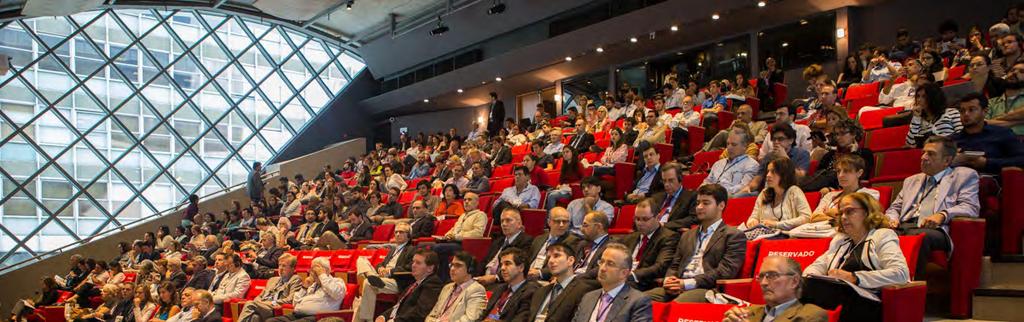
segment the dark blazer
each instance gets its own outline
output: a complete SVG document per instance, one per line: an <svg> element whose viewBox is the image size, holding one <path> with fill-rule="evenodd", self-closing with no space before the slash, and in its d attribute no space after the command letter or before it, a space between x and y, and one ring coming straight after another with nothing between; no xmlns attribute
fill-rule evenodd
<svg viewBox="0 0 1024 322"><path fill-rule="evenodd" d="M547 305L548 314L545 321L571 321L582 297L589 292L600 288L602 286L595 280L574 278L562 292ZM554 288L554 282L535 291L531 300L530 309L529 313L527 317L527 321L533 321L539 313L544 301Z"/></svg>
<svg viewBox="0 0 1024 322"><path fill-rule="evenodd" d="M392 271L392 274L399 272L411 272L411 265L413 256L417 248L409 242L406 245L399 254L395 254L396 247L392 247L385 258L376 266L378 268L383 267L390 261L393 256L399 256L395 266Z"/></svg>
<svg viewBox="0 0 1024 322"><path fill-rule="evenodd" d="M505 241L504 237L492 239L492 242L485 258L478 266L477 272L477 276L485 275L486 265L492 261L499 253L499 249L501 249ZM524 251L530 251L532 245L533 237L529 235L524 231L519 234L511 243L510 247L514 247ZM510 248L508 246L504 249ZM499 278L500 280L500 273Z"/></svg>
<svg viewBox="0 0 1024 322"><path fill-rule="evenodd" d="M697 288L711 289L715 288L718 279L729 279L737 277L744 260L746 248L746 237L742 232L722 222L715 231L708 241L703 256L703 266L704 274L694 277ZM698 233L700 229L691 229L682 235L677 245L675 258L665 276L672 276L681 277L696 250Z"/></svg>
<svg viewBox="0 0 1024 322"><path fill-rule="evenodd" d="M187 277L184 271L179 270L164 281L170 282L176 289L183 289L183 287L186 283Z"/></svg>
<svg viewBox="0 0 1024 322"><path fill-rule="evenodd" d="M530 321L528 316L530 309L530 303L536 290L540 288L537 282L528 280L523 282L523 285L510 294L503 310L499 312L499 321L506 321L525 322ZM494 309L503 293L510 287L508 284L501 284L492 290L491 296L488 302L481 320L486 319L488 314Z"/></svg>
<svg viewBox="0 0 1024 322"><path fill-rule="evenodd" d="M278 267L278 260L280 256L284 253L284 249L280 247L273 247L263 254L264 255L256 259L256 264L263 267L275 269Z"/></svg>
<svg viewBox="0 0 1024 322"><path fill-rule="evenodd" d="M493 161L494 165L502 165L511 163L512 156L510 147L504 144L502 144L497 153L493 157Z"/></svg>
<svg viewBox="0 0 1024 322"><path fill-rule="evenodd" d="M629 129L629 130L622 133L624 141L622 142L630 142L635 142L639 134L635 129Z"/></svg>
<svg viewBox="0 0 1024 322"><path fill-rule="evenodd" d="M829 321L828 312L821 308L813 304L805 304L796 302L778 315L774 320L778 322L822 322ZM763 321L766 315L765 305L751 305L749 308L750 315L747 321Z"/></svg>
<svg viewBox="0 0 1024 322"><path fill-rule="evenodd" d="M661 227L653 233L641 258L637 265L632 271L636 278L635 285L630 285L640 290L645 291L661 285L654 280L665 277L665 274L675 255L675 249L679 239L679 234L667 228ZM630 255L640 243L641 237L641 232L633 232L620 240L630 251Z"/></svg>
<svg viewBox="0 0 1024 322"><path fill-rule="evenodd" d="M643 293L625 284L613 300L610 307L605 315L605 321L612 321L647 322L652 321L652 310L651 299ZM594 290L584 295L576 309L576 311L572 321L584 322L589 321L591 316L598 305L599 300L603 290Z"/></svg>
<svg viewBox="0 0 1024 322"><path fill-rule="evenodd" d="M395 322L423 322L437 301L444 283L435 275L430 275L415 289L410 294L398 307L392 307L381 314L386 317L390 316L392 310L397 310ZM407 287L411 287L411 280L403 285L399 285L400 290L405 291ZM403 284L400 279L398 284Z"/></svg>
<svg viewBox="0 0 1024 322"><path fill-rule="evenodd" d="M664 223L664 227L675 232L679 232L683 228L689 228L700 223L695 213L696 201L696 192L684 189L676 199L669 216L668 221ZM655 212L655 216L661 213L662 206L667 198L672 198L664 190L652 196L654 202Z"/></svg>
<svg viewBox="0 0 1024 322"><path fill-rule="evenodd" d="M222 317L220 313L215 309L213 309L212 312L204 317L200 317L199 319L192 321L195 322L222 322Z"/></svg>
<svg viewBox="0 0 1024 322"><path fill-rule="evenodd" d="M135 320L133 300L127 300L119 303L114 307L108 313L104 314L104 321L108 322L112 322L117 321L117 317L122 317L121 322L134 322Z"/></svg>
<svg viewBox="0 0 1024 322"><path fill-rule="evenodd" d="M489 118L489 122L487 128L489 132L488 135L496 135L498 131L502 126L506 115L504 105L501 100L496 100L490 105Z"/></svg>
<svg viewBox="0 0 1024 322"><path fill-rule="evenodd" d="M368 240L372 239L374 231L373 225L369 222L368 218L363 217L363 221L360 225L356 226L350 228L350 237L347 242L356 242L364 240Z"/></svg>
<svg viewBox="0 0 1024 322"><path fill-rule="evenodd" d="M215 275L215 271L211 269L205 269L201 271L193 274L192 276L185 285L185 287L192 287L196 289L209 289L210 286Z"/></svg>
<svg viewBox="0 0 1024 322"><path fill-rule="evenodd" d="M577 274L576 278L597 279L598 264L603 253L608 244L614 241L611 235L607 235L605 237L594 251L592 251L593 255L587 253L592 246L590 241L585 239L581 239L576 246L577 250L577 262L586 260L587 256L591 256L590 261L585 264L586 271L580 274Z"/></svg>
<svg viewBox="0 0 1024 322"><path fill-rule="evenodd" d="M433 235L435 222L435 218L432 214L428 214L423 217L413 221L411 225L410 239L414 239L422 237L429 237Z"/></svg>
<svg viewBox="0 0 1024 322"><path fill-rule="evenodd" d="M319 225L315 231L315 236L322 236L326 232L331 232L337 235L340 229L337 223L333 220L328 220L326 224L322 223Z"/></svg>
<svg viewBox="0 0 1024 322"><path fill-rule="evenodd" d="M569 146L576 152L581 154L587 152L590 148L590 146L594 144L595 140L593 134L589 133L584 133L582 134L574 134L570 141Z"/></svg>
<svg viewBox="0 0 1024 322"><path fill-rule="evenodd" d="M389 202L381 206L374 215L385 214L395 217L400 217L402 214L402 207L398 202L389 200Z"/></svg>
<svg viewBox="0 0 1024 322"><path fill-rule="evenodd" d="M549 237L549 232L538 236L533 239L528 258L531 261L536 258ZM572 233L567 231L565 234L557 238L555 242L560 242L574 248L574 253L577 249L581 239ZM551 276L545 264L542 269L541 278L543 280L548 280Z"/></svg>
<svg viewBox="0 0 1024 322"><path fill-rule="evenodd" d="M665 191L664 186L660 171L661 171L660 165L653 179L648 191L647 196L652 196L656 194ZM638 161L641 161L637 163L637 168L636 172L634 176L635 180L632 189L636 189L644 173L645 166L641 160ZM655 206L661 206L659 204Z"/></svg>

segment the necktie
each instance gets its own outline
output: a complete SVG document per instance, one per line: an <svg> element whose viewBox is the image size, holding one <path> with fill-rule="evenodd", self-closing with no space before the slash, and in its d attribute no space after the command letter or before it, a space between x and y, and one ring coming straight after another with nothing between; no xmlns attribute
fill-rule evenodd
<svg viewBox="0 0 1024 322"><path fill-rule="evenodd" d="M661 210L658 215L658 220L664 222L663 217L667 215L670 210L671 212L671 205L672 207L674 200L675 196L674 193L671 197L667 197L663 203Z"/></svg>
<svg viewBox="0 0 1024 322"><path fill-rule="evenodd" d="M600 302L598 306L598 313L596 317L595 321L600 322L604 322L607 317L608 310L610 309L610 305L612 300L612 298L610 294L605 293L602 297Z"/></svg>
<svg viewBox="0 0 1024 322"><path fill-rule="evenodd" d="M453 307L462 290L462 286L458 285L450 295L442 311L440 318L441 321L449 321L450 311Z"/></svg>
<svg viewBox="0 0 1024 322"><path fill-rule="evenodd" d="M220 274L212 285L210 289L210 291L215 292L221 283L223 279L227 273L223 273L225 274Z"/></svg>
<svg viewBox="0 0 1024 322"><path fill-rule="evenodd" d="M554 288L553 288L549 298L548 299L547 303L545 303L543 312L546 314L551 306L550 304L555 301L555 300L558 296L562 290L562 286L560 283L556 282Z"/></svg>
<svg viewBox="0 0 1024 322"><path fill-rule="evenodd" d="M596 243L590 242L588 246L584 249L584 253L580 261L576 263L575 267L576 269L580 269L586 267L587 267L589 260L589 256L595 244Z"/></svg>
<svg viewBox="0 0 1024 322"><path fill-rule="evenodd" d="M647 235L642 235L641 242L639 248L635 257L635 261L640 262L643 257L645 251L649 241L649 239Z"/></svg>
<svg viewBox="0 0 1024 322"><path fill-rule="evenodd" d="M503 292L493 309L489 312L488 317L497 321L500 317L500 313L503 309L509 298L511 294L511 285Z"/></svg>
<svg viewBox="0 0 1024 322"><path fill-rule="evenodd" d="M402 295L398 300L392 310L391 315L392 320L397 314L397 312L406 297L410 295L418 286L418 282L414 282Z"/></svg>

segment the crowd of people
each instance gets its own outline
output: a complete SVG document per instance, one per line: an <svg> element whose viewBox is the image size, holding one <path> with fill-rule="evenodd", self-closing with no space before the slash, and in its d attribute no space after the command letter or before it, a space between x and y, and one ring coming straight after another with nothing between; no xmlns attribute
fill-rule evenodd
<svg viewBox="0 0 1024 322"><path fill-rule="evenodd" d="M297 175L266 183L257 162L246 186L250 203L235 202L231 209L201 213L198 196L191 196L180 227L164 227L130 244L122 242L116 259L73 256L67 276L43 279L39 298L22 301L11 317L16 321L36 319L31 308L57 304L62 293L74 294L63 301L74 321L156 322L219 321L225 302L243 298L253 279L269 279L264 290L241 309L241 322L316 320L316 313L339 310L348 290L325 256L313 259L307 272L297 273L295 250L335 250L360 247L380 225L394 225L387 256L376 265L361 257L355 265L359 284L352 319L361 321L651 321L653 302L716 302L717 281L739 277L749 239L811 235L832 239L827 251L804 268L792 258L773 256L764 259L754 281L762 288L766 305L731 308L722 319L729 321L763 321L784 315L824 322L827 311L842 305L842 321L873 321L881 318L881 305L856 293L851 284L877 295L882 287L910 282L912 273L899 245L899 235L924 235L920 254L954 249L948 231L954 217L979 217L979 178L999 175L1003 168L1024 166L1024 99L1024 62L1017 6L986 32L972 28L966 41L953 21L941 23L938 36L917 43L902 29L891 47L862 45L833 79L819 64L805 68L809 96L783 102L766 89L784 81L781 68L772 57L765 60L765 70L750 79L714 80L702 87L673 71L664 77L662 90L647 97L633 89L585 100L558 117L538 111L527 125L504 118L504 106L492 92L488 124L474 124L472 132L404 135L390 148L379 142L366 155L326 167L312 178ZM886 209L879 201L880 192L864 185L874 171L874 152L862 146L865 129L840 101L839 89L879 82L878 104L860 110L899 109L884 121L886 126L909 125L906 148L921 148L920 172L906 178ZM706 129L700 151L722 153L696 190L681 185L693 159L686 144L693 126ZM635 181L619 199L603 176L615 175L615 165L636 158ZM739 197L757 197L752 213L735 228L722 221L725 207ZM523 209L547 210L542 234L530 237L523 221ZM612 236L609 231L619 208L635 207L631 232ZM483 261L463 250L460 240L487 237L493 239ZM964 81L973 92L947 102L943 84ZM725 110L738 116L728 128L718 128L717 115ZM747 98L757 98L769 121L756 118ZM667 142L676 145L666 163L656 145ZM916 278L922 278L930 256L918 255ZM491 188L500 177L512 177L512 185L497 192ZM378 310L378 296L392 293L397 300ZM822 199L812 210L806 192L822 192ZM438 235L435 225L455 219L452 229ZM948 77L949 70L966 65L967 72L959 78ZM294 306L289 314L274 314L284 305ZM558 182L546 180L548 173L557 173Z"/></svg>

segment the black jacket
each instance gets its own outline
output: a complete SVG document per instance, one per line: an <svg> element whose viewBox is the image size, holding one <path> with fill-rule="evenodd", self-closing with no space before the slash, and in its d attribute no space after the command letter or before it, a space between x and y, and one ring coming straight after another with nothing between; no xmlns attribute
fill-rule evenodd
<svg viewBox="0 0 1024 322"><path fill-rule="evenodd" d="M276 269L278 266L278 260L285 250L279 247L273 247L265 252L263 256L257 258L255 262L260 266L268 268Z"/></svg>
<svg viewBox="0 0 1024 322"><path fill-rule="evenodd" d="M595 140L593 134L587 133L581 134L574 134L570 141L569 146L576 152L580 154L587 152L589 150L590 146L594 144Z"/></svg>
<svg viewBox="0 0 1024 322"><path fill-rule="evenodd" d="M696 201L696 192L683 189L679 194L671 208L668 220L664 225L665 228L678 233L681 229L690 227L700 223L695 213ZM652 196L655 216L661 213L665 200L671 198L665 190Z"/></svg>
<svg viewBox="0 0 1024 322"><path fill-rule="evenodd" d="M528 260L532 261L537 258L541 249L547 241L551 233L544 233L534 238L529 253ZM581 239L572 233L567 231L564 235L557 237L556 242L562 243L573 248L574 254L578 249L578 245ZM541 270L541 280L549 280L551 276L546 264L545 264Z"/></svg>
<svg viewBox="0 0 1024 322"><path fill-rule="evenodd" d="M444 284L436 275L430 275L404 299L400 305L391 308L385 311L382 315L386 317L390 315L392 310L397 310L395 322L417 322L424 321L427 316L431 311L437 300ZM399 281L399 289L404 292L407 288L412 286L412 281L404 282L401 278ZM403 294L399 294L399 299Z"/></svg>
<svg viewBox="0 0 1024 322"><path fill-rule="evenodd" d="M525 252L530 251L532 245L533 237L529 235L524 231L519 234L512 242L509 246L502 249L502 245L504 244L505 240L504 236L497 238L493 238L487 254L484 260L480 264L475 275L480 276L485 275L486 265L492 261L499 254L499 250L507 249L512 247L517 248ZM500 274L498 274L500 280Z"/></svg>
<svg viewBox="0 0 1024 322"><path fill-rule="evenodd" d="M191 322L222 322L222 317L220 313L215 309L213 309L211 313L205 316Z"/></svg>
<svg viewBox="0 0 1024 322"><path fill-rule="evenodd" d="M410 272L411 270L412 259L417 247L413 245L409 241L399 254L395 254L396 247L391 248L385 257L376 267L378 268L383 267L390 261L393 256L398 256L398 258L395 266L392 270L392 274L399 272Z"/></svg>
<svg viewBox="0 0 1024 322"><path fill-rule="evenodd" d="M350 228L350 237L347 242L356 242L364 240L369 240L373 238L374 229L372 225L367 218L363 218L363 222L359 225Z"/></svg>
<svg viewBox="0 0 1024 322"><path fill-rule="evenodd" d="M644 291L660 286L655 280L664 277L674 257L675 251L680 235L664 227L660 227L652 235L637 266L631 271L636 278L634 286L639 290ZM639 244L641 240L641 236L640 232L634 232L621 239L621 242L626 245L628 250L633 251Z"/></svg>
<svg viewBox="0 0 1024 322"><path fill-rule="evenodd" d="M564 290L547 304L547 316L546 321L571 321L578 305L586 293L601 288L600 284L595 280L577 278L572 280ZM541 306L554 287L554 282L535 291L531 301L529 314L527 316L527 321L533 321L540 312Z"/></svg>
<svg viewBox="0 0 1024 322"><path fill-rule="evenodd" d="M530 310L530 303L536 290L540 288L539 284L535 281L527 280L517 289L508 296L504 308L498 312L499 321L508 322L514 321L519 322L533 321L527 318ZM482 319L486 319L488 315L495 307L505 291L511 287L507 284L501 284L492 290L492 295L489 299Z"/></svg>
<svg viewBox="0 0 1024 322"><path fill-rule="evenodd" d="M411 226L410 239L414 239L424 237L429 237L433 235L435 222L435 216L428 214L421 218L412 222Z"/></svg>
<svg viewBox="0 0 1024 322"><path fill-rule="evenodd" d="M197 273L194 273L185 285L185 287L192 287L196 289L209 289L210 286L215 275L215 271L211 269L205 269Z"/></svg>

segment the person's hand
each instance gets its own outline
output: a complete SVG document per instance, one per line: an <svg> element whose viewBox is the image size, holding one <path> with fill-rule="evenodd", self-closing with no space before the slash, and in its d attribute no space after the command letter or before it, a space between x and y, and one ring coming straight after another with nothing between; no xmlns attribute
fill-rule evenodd
<svg viewBox="0 0 1024 322"><path fill-rule="evenodd" d="M662 283L662 287L666 290L667 293L675 293L679 291L682 287L682 280L677 277L673 276L668 276L670 277L666 277Z"/></svg>
<svg viewBox="0 0 1024 322"><path fill-rule="evenodd" d="M386 319L382 316L378 316L375 320L375 322L386 322Z"/></svg>
<svg viewBox="0 0 1024 322"><path fill-rule="evenodd" d="M788 155L782 147L778 145L774 145L772 153L776 156L774 157L779 158L789 159Z"/></svg>
<svg viewBox="0 0 1024 322"><path fill-rule="evenodd" d="M484 285L489 285L494 283L498 280L496 275L484 275L475 278L476 281Z"/></svg>
<svg viewBox="0 0 1024 322"><path fill-rule="evenodd" d="M314 281L313 277L311 276L309 276L303 280L303 284L302 282L304 288L307 288L313 285Z"/></svg>
<svg viewBox="0 0 1024 322"><path fill-rule="evenodd" d="M141 299L137 297L133 299L133 302L136 307L140 306L141 302Z"/></svg>
<svg viewBox="0 0 1024 322"><path fill-rule="evenodd" d="M839 214L839 211L835 208L829 208L824 211L824 213L825 215L831 218L838 218Z"/></svg>
<svg viewBox="0 0 1024 322"><path fill-rule="evenodd" d="M768 72L767 70L762 70L761 72L760 70L759 77L762 78L768 78L769 73Z"/></svg>
<svg viewBox="0 0 1024 322"><path fill-rule="evenodd" d="M199 309L195 309L193 310L192 311L192 320L198 320L200 316L200 311Z"/></svg>
<svg viewBox="0 0 1024 322"><path fill-rule="evenodd" d="M723 322L741 322L746 321L749 316L750 318L750 311L745 307L736 306L731 308L725 312L725 316Z"/></svg>
<svg viewBox="0 0 1024 322"><path fill-rule="evenodd" d="M541 272L539 269L535 269L531 268L528 273L528 277L534 278L538 278L541 276Z"/></svg>
<svg viewBox="0 0 1024 322"><path fill-rule="evenodd" d="M857 279L852 273L841 269L833 269L829 270L827 275L833 277L847 281L856 285Z"/></svg>
<svg viewBox="0 0 1024 322"><path fill-rule="evenodd" d="M943 223L945 219L945 215L941 213L936 213L926 217L921 224L921 228L937 228Z"/></svg>
<svg viewBox="0 0 1024 322"><path fill-rule="evenodd" d="M915 106L911 109L912 115L916 117L920 117L922 114L924 110L923 106L919 104L915 104Z"/></svg>
<svg viewBox="0 0 1024 322"><path fill-rule="evenodd" d="M391 270L386 267L382 266L383 267L378 268L378 275L383 276L390 276Z"/></svg>
<svg viewBox="0 0 1024 322"><path fill-rule="evenodd" d="M587 196L589 197L584 197L584 201L586 205L592 209L596 206L598 199L594 197L591 197Z"/></svg>
<svg viewBox="0 0 1024 322"><path fill-rule="evenodd" d="M825 187L821 189L820 192L821 195L824 195L834 190L829 187Z"/></svg>
<svg viewBox="0 0 1024 322"><path fill-rule="evenodd" d="M749 228L756 227L760 222L758 219L754 218L750 219L746 222L746 227Z"/></svg>

